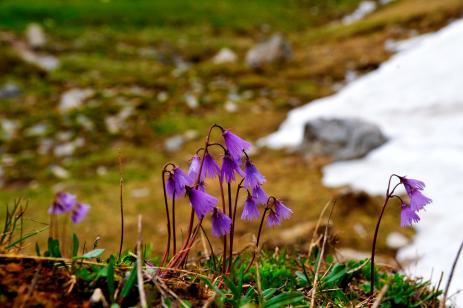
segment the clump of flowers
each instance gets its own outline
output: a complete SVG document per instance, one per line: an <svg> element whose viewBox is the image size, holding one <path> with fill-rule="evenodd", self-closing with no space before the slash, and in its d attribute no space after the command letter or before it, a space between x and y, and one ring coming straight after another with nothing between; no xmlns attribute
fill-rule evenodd
<svg viewBox="0 0 463 308"><path fill-rule="evenodd" d="M221 237L223 245L222 272L227 274L230 270L233 259L233 251L234 231L238 215L242 220L251 221L256 220L261 216L256 246L258 245L263 226L266 218L268 227L280 224L282 220L290 218L292 210L285 206L282 201L273 197L269 197L262 187L266 180L246 153L252 147L250 143L228 130L214 124L209 130L204 146L193 155L187 174L178 165L171 163L166 164L162 171L168 237L166 250L163 257L162 265L168 262L168 268L175 268L182 267L186 262L188 254L200 231L204 232L203 223L210 216L213 236ZM176 203L183 198L191 207L190 223L180 250L177 250L176 217L175 213ZM208 183L214 181L219 184L220 196L216 197L208 193ZM218 141L211 141L213 130L219 130L221 134ZM239 194L246 191L246 198L242 201ZM239 207L243 207L241 214L237 213ZM263 207L262 216L259 207Z"/></svg>
<svg viewBox="0 0 463 308"><path fill-rule="evenodd" d="M430 204L433 201L422 193L425 187L424 182L415 179L411 179L404 176L399 176L394 174L390 176L383 206L377 222L373 239L371 259L370 286L370 294L373 295L374 289L375 274L374 271L374 264L376 244L380 224L385 210L390 200L395 198L401 201L401 216L400 223L402 227L405 227L411 225L420 221L419 212L424 209L426 205ZM399 195L395 194L396 189L402 185L408 195L408 201L403 200ZM391 184L394 178L398 178L398 183L392 187Z"/></svg>
<svg viewBox="0 0 463 308"><path fill-rule="evenodd" d="M58 215L71 214L71 221L75 224L80 223L86 216L90 208L90 205L83 203L78 202L76 196L72 194L64 192L58 192L55 196L55 198L51 206L49 207L48 212L51 215Z"/></svg>
<svg viewBox="0 0 463 308"><path fill-rule="evenodd" d="M49 237L58 241L63 251L62 250L63 256L66 252L65 246L66 240L66 225L69 219L70 219L73 224L77 224L83 221L90 209L90 205L78 201L76 196L73 194L65 192L58 192L55 196L54 200L48 210L50 216ZM59 219L59 215L63 217L63 219Z"/></svg>

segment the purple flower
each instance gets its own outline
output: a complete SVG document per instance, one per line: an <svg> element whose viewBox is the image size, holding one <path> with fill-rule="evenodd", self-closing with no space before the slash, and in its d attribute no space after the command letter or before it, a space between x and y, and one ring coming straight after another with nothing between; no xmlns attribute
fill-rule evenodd
<svg viewBox="0 0 463 308"><path fill-rule="evenodd" d="M268 215L267 220L267 226L270 227L275 225L279 225L281 222L281 218L277 215L275 211L271 209Z"/></svg>
<svg viewBox="0 0 463 308"><path fill-rule="evenodd" d="M200 181L198 185L198 190L202 191L200 192L205 192L205 182L201 180Z"/></svg>
<svg viewBox="0 0 463 308"><path fill-rule="evenodd" d="M275 211L277 215L278 216L282 219L289 219L292 214L293 213L291 209L285 206L280 200L276 200L275 203Z"/></svg>
<svg viewBox="0 0 463 308"><path fill-rule="evenodd" d="M252 195L258 205L264 205L266 204L268 200L268 196L264 190L262 189L260 185L256 186L255 186L252 191Z"/></svg>
<svg viewBox="0 0 463 308"><path fill-rule="evenodd" d="M246 160L245 167L245 175L243 185L244 187L249 189L261 185L265 182L265 178L258 170L255 166L250 160Z"/></svg>
<svg viewBox="0 0 463 308"><path fill-rule="evenodd" d="M230 182L235 180L235 171L239 174L243 177L244 177L244 173L240 168L237 162L228 154L225 154L223 158L221 173L221 178L226 180L227 183L231 183Z"/></svg>
<svg viewBox="0 0 463 308"><path fill-rule="evenodd" d="M424 182L414 179L408 179L405 177L400 177L401 183L403 184L406 191L409 197L410 201L410 209L416 212L424 208L427 204L431 204L432 200L421 193L425 186Z"/></svg>
<svg viewBox="0 0 463 308"><path fill-rule="evenodd" d="M191 180L190 179L179 167L175 167L173 171L169 173L169 177L167 181L166 187L166 191L169 197L173 198L175 191L175 198L181 197L181 196L185 194L185 186L190 184Z"/></svg>
<svg viewBox="0 0 463 308"><path fill-rule="evenodd" d="M212 156L207 152L206 153L204 158L203 171L203 175L210 178L214 178L216 176L220 175L221 172L220 168Z"/></svg>
<svg viewBox="0 0 463 308"><path fill-rule="evenodd" d="M76 204L77 202L76 197L75 195L63 192L60 192L56 194L54 202L48 210L49 215L50 214L63 214L68 212L71 211Z"/></svg>
<svg viewBox="0 0 463 308"><path fill-rule="evenodd" d="M401 213L401 227L405 227L414 223L416 223L420 221L420 218L414 210L408 205L404 203L401 207L402 208Z"/></svg>
<svg viewBox="0 0 463 308"><path fill-rule="evenodd" d="M231 218L226 215L222 212L216 208L214 208L212 216L212 234L217 237L226 235L230 232L231 224L232 223Z"/></svg>
<svg viewBox="0 0 463 308"><path fill-rule="evenodd" d="M224 130L222 134L227 148L230 154L233 158L235 160L239 160L243 154L243 151L248 150L251 146L251 144L226 129L227 130Z"/></svg>
<svg viewBox="0 0 463 308"><path fill-rule="evenodd" d="M90 208L89 204L77 203L72 210L72 214L71 219L74 224L80 223L86 216Z"/></svg>
<svg viewBox="0 0 463 308"><path fill-rule="evenodd" d="M215 207L218 201L216 198L198 189L193 188L186 185L186 193L189 198L190 203L198 218L201 219L208 213L212 211Z"/></svg>
<svg viewBox="0 0 463 308"><path fill-rule="evenodd" d="M254 198L250 195L249 194L245 202L241 217L242 220L247 220L251 221L259 218L259 212L256 204Z"/></svg>
<svg viewBox="0 0 463 308"><path fill-rule="evenodd" d="M267 219L267 226L271 226L275 225L280 224L282 219L288 219L291 215L293 213L292 210L285 206L282 201L278 200L275 200L274 205L274 209L270 209L270 212Z"/></svg>
<svg viewBox="0 0 463 308"><path fill-rule="evenodd" d="M197 179L199 172L201 161L200 157L196 154L192 157L188 173L188 177L189 177L191 182L194 183Z"/></svg>

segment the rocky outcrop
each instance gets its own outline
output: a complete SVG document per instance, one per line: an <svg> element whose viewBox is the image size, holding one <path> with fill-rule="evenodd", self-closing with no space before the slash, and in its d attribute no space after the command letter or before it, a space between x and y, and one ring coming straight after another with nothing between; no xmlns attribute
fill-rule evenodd
<svg viewBox="0 0 463 308"><path fill-rule="evenodd" d="M279 34L275 34L267 40L263 42L258 44L247 52L246 57L246 61L247 65L253 68L258 68L264 65L269 63L280 62L285 61L291 58L292 52L290 44Z"/></svg>
<svg viewBox="0 0 463 308"><path fill-rule="evenodd" d="M304 127L304 135L303 142L300 148L303 153L309 158L318 157L328 157L333 160L346 160L360 158L364 156L372 150L380 146L388 140L377 125L355 118L345 118L345 119L331 118L327 119L321 118L307 122Z"/></svg>

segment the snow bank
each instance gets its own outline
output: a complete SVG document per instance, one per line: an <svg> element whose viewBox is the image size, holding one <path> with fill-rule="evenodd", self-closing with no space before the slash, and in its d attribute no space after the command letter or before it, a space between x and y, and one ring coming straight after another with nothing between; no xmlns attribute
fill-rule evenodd
<svg viewBox="0 0 463 308"><path fill-rule="evenodd" d="M418 233L412 245L400 251L399 258L403 260L417 256L421 259L409 268L410 272L428 278L433 274L433 280L437 280L441 271L449 271L459 244L463 239L463 204L460 200L463 196L463 19L433 34L425 36L418 44L414 44L397 54L375 71L353 82L333 96L314 101L309 104L291 111L278 131L262 140L265 145L276 148L298 146L302 140L304 123L308 120L321 117L345 117L356 116L378 124L390 140L387 144L373 151L365 159L333 163L324 169L324 184L331 186L347 185L373 193L384 193L389 174L396 173L421 179L427 183L426 192L434 201L422 215L422 221L416 226ZM463 288L463 259L454 276L452 291ZM458 302L463 306L463 295Z"/></svg>

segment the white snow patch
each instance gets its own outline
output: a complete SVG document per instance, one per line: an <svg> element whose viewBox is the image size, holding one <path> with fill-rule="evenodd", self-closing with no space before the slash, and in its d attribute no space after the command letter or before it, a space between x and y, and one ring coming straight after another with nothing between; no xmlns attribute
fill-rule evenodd
<svg viewBox="0 0 463 308"><path fill-rule="evenodd" d="M364 1L359 4L359 5L355 11L351 14L346 16L342 20L344 24L351 24L359 20L360 20L367 15L373 12L377 9L377 3L374 1Z"/></svg>
<svg viewBox="0 0 463 308"><path fill-rule="evenodd" d="M259 142L274 148L298 146L302 140L304 123L311 119L323 117L348 117L355 116L377 124L390 139L388 143L372 152L363 159L333 163L324 168L324 183L329 186L347 185L373 193L384 193L389 175L393 173L405 175L425 181L427 185L425 193L435 201L421 213L422 220L416 227L418 232L412 244L399 251L399 258L403 260L419 256L420 260L408 269L411 273L427 278L434 272L433 278L436 282L441 271L448 273L459 245L462 240L463 207L459 202L463 194L463 20L459 20L438 32L421 39L419 44L411 44L410 48L399 52L377 70L358 79L333 96L317 100L290 112L278 131ZM450 293L463 288L463 263L456 268ZM457 301L463 306L463 295Z"/></svg>

